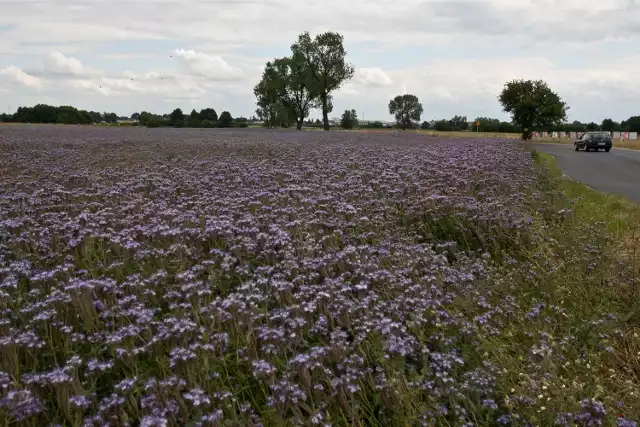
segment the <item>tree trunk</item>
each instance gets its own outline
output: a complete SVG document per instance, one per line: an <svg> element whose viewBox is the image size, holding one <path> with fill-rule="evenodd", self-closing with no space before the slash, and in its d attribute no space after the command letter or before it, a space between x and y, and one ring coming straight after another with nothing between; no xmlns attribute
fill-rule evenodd
<svg viewBox="0 0 640 427"><path fill-rule="evenodd" d="M329 131L330 129L328 115L328 109L327 96L323 94L322 99L323 121L324 131Z"/></svg>
<svg viewBox="0 0 640 427"><path fill-rule="evenodd" d="M304 118L298 118L296 124L297 131L298 130L302 130L302 127L304 122Z"/></svg>

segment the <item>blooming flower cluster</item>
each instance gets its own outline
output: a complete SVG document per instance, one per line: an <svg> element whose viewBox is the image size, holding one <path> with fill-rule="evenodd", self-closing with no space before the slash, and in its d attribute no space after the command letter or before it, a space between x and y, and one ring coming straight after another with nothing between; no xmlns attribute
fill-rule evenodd
<svg viewBox="0 0 640 427"><path fill-rule="evenodd" d="M526 307L513 292L492 291L492 287L509 290L509 283L537 283L542 263L526 263L507 251L512 243L531 245L543 239L532 216L550 216L549 221L562 221L563 213L534 208L544 203L531 156L513 142L484 140L437 140L417 135L247 131L223 131L14 127L0 130L0 357L0 422L79 425L222 426L229 420L240 425L362 425L367 418L375 425L476 425L532 425L531 413L550 412L545 419L597 425L609 412L588 394L569 411L555 413L549 399L536 397L553 375L547 361L562 364L576 347L574 336L544 335L544 321L564 310L539 291ZM513 332L514 321L534 325L520 334L531 344L518 349L530 382L521 384L489 354L493 341ZM597 335L612 319L593 319L588 331ZM503 385L518 384L511 392Z"/></svg>

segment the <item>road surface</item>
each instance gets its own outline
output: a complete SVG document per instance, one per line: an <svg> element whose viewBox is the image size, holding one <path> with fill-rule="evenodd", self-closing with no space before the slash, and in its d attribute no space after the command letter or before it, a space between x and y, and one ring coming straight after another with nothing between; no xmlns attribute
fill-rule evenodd
<svg viewBox="0 0 640 427"><path fill-rule="evenodd" d="M640 202L640 151L616 149L615 145L609 153L602 151L596 152L592 151L588 152L583 151L575 152L573 145L531 144L537 151L551 154L555 156L563 173L572 179L600 191L621 195L635 202Z"/></svg>

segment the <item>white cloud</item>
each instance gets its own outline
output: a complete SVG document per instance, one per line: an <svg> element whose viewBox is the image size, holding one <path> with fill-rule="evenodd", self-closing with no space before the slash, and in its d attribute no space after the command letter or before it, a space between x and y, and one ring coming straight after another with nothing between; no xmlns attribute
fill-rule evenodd
<svg viewBox="0 0 640 427"><path fill-rule="evenodd" d="M68 56L60 52L55 51L50 53L43 61L43 71L47 73L78 76L96 75L100 73L97 70L85 67L78 59Z"/></svg>
<svg viewBox="0 0 640 427"><path fill-rule="evenodd" d="M43 85L42 80L36 77L30 75L26 73L21 69L17 67L13 66L8 67L0 70L0 75L8 77L11 81L27 87L34 88L41 88Z"/></svg>
<svg viewBox="0 0 640 427"><path fill-rule="evenodd" d="M363 85L368 86L387 86L392 84L391 80L387 74L379 67L372 68L361 68L357 69L354 78L355 81Z"/></svg>
<svg viewBox="0 0 640 427"><path fill-rule="evenodd" d="M293 3L282 0L212 2L192 0L186 8L182 3L168 0L127 1L114 0L107 8L102 0L4 0L0 20L0 85L8 81L16 84L3 86L3 98L14 104L51 97L61 103L86 102L91 109L116 108L169 108L173 102L215 102L236 114L250 115L255 108L252 90L266 60L287 54L290 46L300 32L338 31L344 35L350 60L357 67L355 77L336 94L335 112L354 107L371 118L388 118L386 107L391 96L406 90L421 97L427 115L444 117L453 114L501 115L496 97L505 81L514 78L543 78L572 104L571 115L580 120L595 120L604 115L620 115L619 120L637 112L640 80L636 78L640 61L630 55L640 40L640 2L636 0L611 0L587 3L583 0L356 0L349 2L330 0ZM573 56L580 58L575 65L570 62Z"/></svg>
<svg viewBox="0 0 640 427"><path fill-rule="evenodd" d="M231 66L219 56L213 56L191 50L177 49L173 51L174 57L182 61L188 71L205 78L213 80L236 80L241 79L245 76L242 70Z"/></svg>

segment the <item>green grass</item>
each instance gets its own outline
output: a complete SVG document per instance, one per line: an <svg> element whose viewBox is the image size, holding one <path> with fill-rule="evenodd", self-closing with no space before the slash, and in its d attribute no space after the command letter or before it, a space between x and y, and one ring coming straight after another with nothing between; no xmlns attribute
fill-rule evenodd
<svg viewBox="0 0 640 427"><path fill-rule="evenodd" d="M604 194L564 178L552 156L533 151L532 155L538 167L545 172L538 185L550 204L566 210L561 217L542 211L533 219L538 223L542 238L536 247L523 249L522 255L531 265L531 278L515 275L506 267L502 275L509 280L491 287L492 297L515 290L517 309L545 303L539 318L528 319L522 311L509 319L509 326L500 334L481 343L491 361L503 371L502 386L507 401L512 394L535 395L539 402L535 410L519 407L525 417L549 426L554 420L544 416L548 411L567 412L585 398L598 399L610 407L620 407L620 413L637 420L640 415L640 296L638 289L638 262L636 255L639 247L640 207L622 198Z"/></svg>
<svg viewBox="0 0 640 427"><path fill-rule="evenodd" d="M572 219L576 225L583 223L605 223L617 239L623 240L628 239L640 224L640 206L631 202L620 196L605 193L594 190L583 184L568 179L564 179L561 171L557 164L555 157L549 154L533 151L533 155L539 165L548 169L550 178L556 182L561 192L569 199L573 200L572 206L573 212Z"/></svg>

